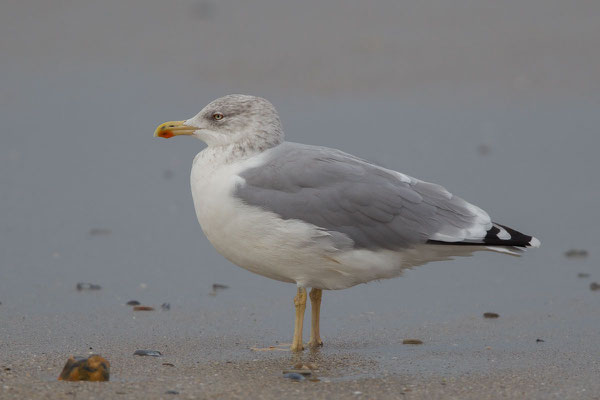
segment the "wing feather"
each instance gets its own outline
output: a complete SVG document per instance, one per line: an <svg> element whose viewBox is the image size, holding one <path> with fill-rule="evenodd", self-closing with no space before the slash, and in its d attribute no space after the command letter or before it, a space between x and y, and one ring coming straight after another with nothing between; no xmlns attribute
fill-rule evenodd
<svg viewBox="0 0 600 400"><path fill-rule="evenodd" d="M489 215L482 210L453 195L440 185L426 182L374 165L366 161L337 150L287 142L267 152L264 164L241 172L243 183L236 188L235 194L246 203L275 213L286 219L298 219L314 225L339 237L349 238L355 248L370 248L401 249L432 240L440 240L448 242L481 241L492 226Z"/></svg>

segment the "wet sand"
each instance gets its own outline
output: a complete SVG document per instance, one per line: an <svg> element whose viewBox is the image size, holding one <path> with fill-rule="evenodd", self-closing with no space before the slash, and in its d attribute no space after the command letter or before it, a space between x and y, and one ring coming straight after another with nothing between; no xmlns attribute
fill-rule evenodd
<svg viewBox="0 0 600 400"><path fill-rule="evenodd" d="M501 5L467 2L347 4L307 2L303 7L266 0L256 3L183 1L173 5L157 1L51 3L33 1L7 2L0 14L0 118L4 127L0 147L0 398L366 398L533 398L599 398L600 292L590 290L591 282L600 282L598 227L600 122L597 72L600 68L598 6L593 2L514 1ZM157 123L191 117L207 102L228 92L243 92L269 97L280 111L288 140L335 147L414 176L437 183L489 211L495 220L541 238L542 247L517 258L490 253L419 267L396 279L323 294L322 328L325 346L315 353L257 352L250 350L291 340L295 287L255 276L228 263L208 244L195 219L188 181L191 159L204 145L186 140L158 140L151 136ZM98 352L112 363L110 383L72 383L55 381L69 355L84 355ZM317 363L319 382L290 382L281 373L298 362ZM124 304L133 299L156 310L137 313ZM133 356L135 349L159 350L162 358ZM78 281L101 285L101 290L76 291ZM586 249L586 257L566 258L569 249ZM403 339L422 339L423 345L403 345ZM211 295L213 282L230 286ZM487 311L500 314L498 319L482 318Z"/></svg>
<svg viewBox="0 0 600 400"><path fill-rule="evenodd" d="M279 377L276 371L286 362L274 360L267 362L235 362L225 365L196 365L184 372L175 367L138 367L141 373L159 375L160 378L127 382L96 383L86 382L39 382L35 387L29 383L9 380L3 387L2 398L60 399L67 398L112 398L135 399L140 398L157 399L180 398L258 398L271 399L309 397L319 399L341 398L376 399L435 399L440 398L475 399L514 398L548 399L552 398L563 399L598 398L599 385L595 379L578 374L566 375L555 370L525 370L430 378L392 375L375 378L361 377L347 380L329 379L316 382L291 382ZM344 364L361 364L351 359L343 359Z"/></svg>
<svg viewBox="0 0 600 400"><path fill-rule="evenodd" d="M556 304L552 315L530 315L526 312L511 313L493 321L474 315L443 323L430 322L417 327L395 321L394 325L408 327L390 331L376 322L385 318L376 313L346 316L345 320L361 320L343 330L332 327L330 318L325 320L327 334L324 349L296 354L285 352L257 352L250 349L275 344L278 334L264 328L260 321L271 316L268 310L245 313L226 310L215 312L174 310L159 312L135 313L128 307L115 304L110 313L97 312L93 315L68 315L28 317L20 324L19 337L11 336L12 329L3 328L1 395L2 399L21 398L260 398L271 399L306 396L317 398L424 398L555 398L566 399L599 398L596 322L577 326L584 320L598 320L597 304L587 303L583 291L572 306ZM69 353L100 353L111 361L111 381L99 383L83 382L73 383L55 381ZM295 382L283 378L282 372L295 364L311 362L318 369L312 374L320 380ZM133 355L133 350L142 348L160 350L162 357L141 357ZM406 332L423 339L424 345L413 346L400 344ZM19 321L2 321L14 327ZM166 393L175 390L178 395Z"/></svg>

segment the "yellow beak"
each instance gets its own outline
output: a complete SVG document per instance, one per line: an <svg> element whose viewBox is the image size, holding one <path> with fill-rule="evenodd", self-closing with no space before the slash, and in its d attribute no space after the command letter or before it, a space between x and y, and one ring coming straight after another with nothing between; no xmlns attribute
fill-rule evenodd
<svg viewBox="0 0 600 400"><path fill-rule="evenodd" d="M157 127L154 133L154 137L170 138L174 136L181 135L192 135L198 128L190 126L184 125L184 121L170 121L162 124Z"/></svg>

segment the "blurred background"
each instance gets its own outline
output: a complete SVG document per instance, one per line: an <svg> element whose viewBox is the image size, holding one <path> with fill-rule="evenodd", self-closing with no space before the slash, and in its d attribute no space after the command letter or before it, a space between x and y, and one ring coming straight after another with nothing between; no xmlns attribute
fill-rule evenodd
<svg viewBox="0 0 600 400"><path fill-rule="evenodd" d="M115 326L105 323L111 312L123 313L121 329L126 329L130 311L115 307L132 298L154 304L170 302L173 313L192 313L175 325L147 320L148 333L177 335L185 322L193 333L211 327L195 325L193 312L215 311L211 324L226 324L219 311L224 309L241 320L252 311L253 337L269 340L290 336L293 287L259 277L231 265L210 246L196 221L188 181L192 157L205 146L186 137L165 141L151 136L159 122L191 118L210 100L233 92L267 97L279 109L288 140L338 148L408 174L437 183L489 211L495 220L541 238L542 247L518 259L491 254L430 265L407 272L403 278L325 294L323 312L325 337L370 333L372 338L432 321L457 321L488 310L514 314L529 322L535 314L563 311L562 323L581 328L569 337L597 332L597 320L575 319L597 308L598 297L576 273L598 274L600 109L600 2L593 0L539 0L335 1L135 0L73 1L3 0L0 6L0 227L0 333L25 347L70 344L60 330L66 318L100 343ZM101 284L102 295L76 293L77 281ZM588 250L589 257L573 261L562 254L572 248ZM232 287L215 297L209 294L215 281ZM542 321L539 327L552 336L552 328ZM43 331L44 339L31 339Z"/></svg>

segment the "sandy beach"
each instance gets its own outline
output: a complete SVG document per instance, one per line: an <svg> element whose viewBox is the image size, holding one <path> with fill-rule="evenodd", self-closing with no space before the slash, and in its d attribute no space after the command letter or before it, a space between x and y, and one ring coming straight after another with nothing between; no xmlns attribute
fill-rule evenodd
<svg viewBox="0 0 600 400"><path fill-rule="evenodd" d="M590 285L600 281L598 199L600 195L599 126L600 8L595 2L511 1L501 5L488 1L343 3L217 2L204 1L49 2L9 1L0 6L0 115L4 128L0 146L0 399L246 399L312 398L317 399L600 399L600 292ZM269 98L279 110L288 140L338 148L427 181L436 182L490 212L493 219L539 237L543 246L520 257L486 254L418 267L397 278L324 294L321 317L324 348L301 353L252 350L289 343L292 335L294 286L259 277L232 265L213 249L196 222L189 186L190 161L205 145L182 138L166 141L151 137L157 124L191 117L212 99L235 91ZM69 355L102 354L111 364L110 382L60 382L56 380ZM296 382L283 377L283 371L308 362L317 366L311 378ZM133 356L140 349L161 351L162 357ZM156 310L133 312L130 299ZM77 283L96 283L100 290L76 290ZM587 253L575 258L564 253L572 249ZM421 339L421 345L402 344L405 339ZM482 317L485 312L500 314L495 320ZM213 293L213 283L229 286Z"/></svg>

